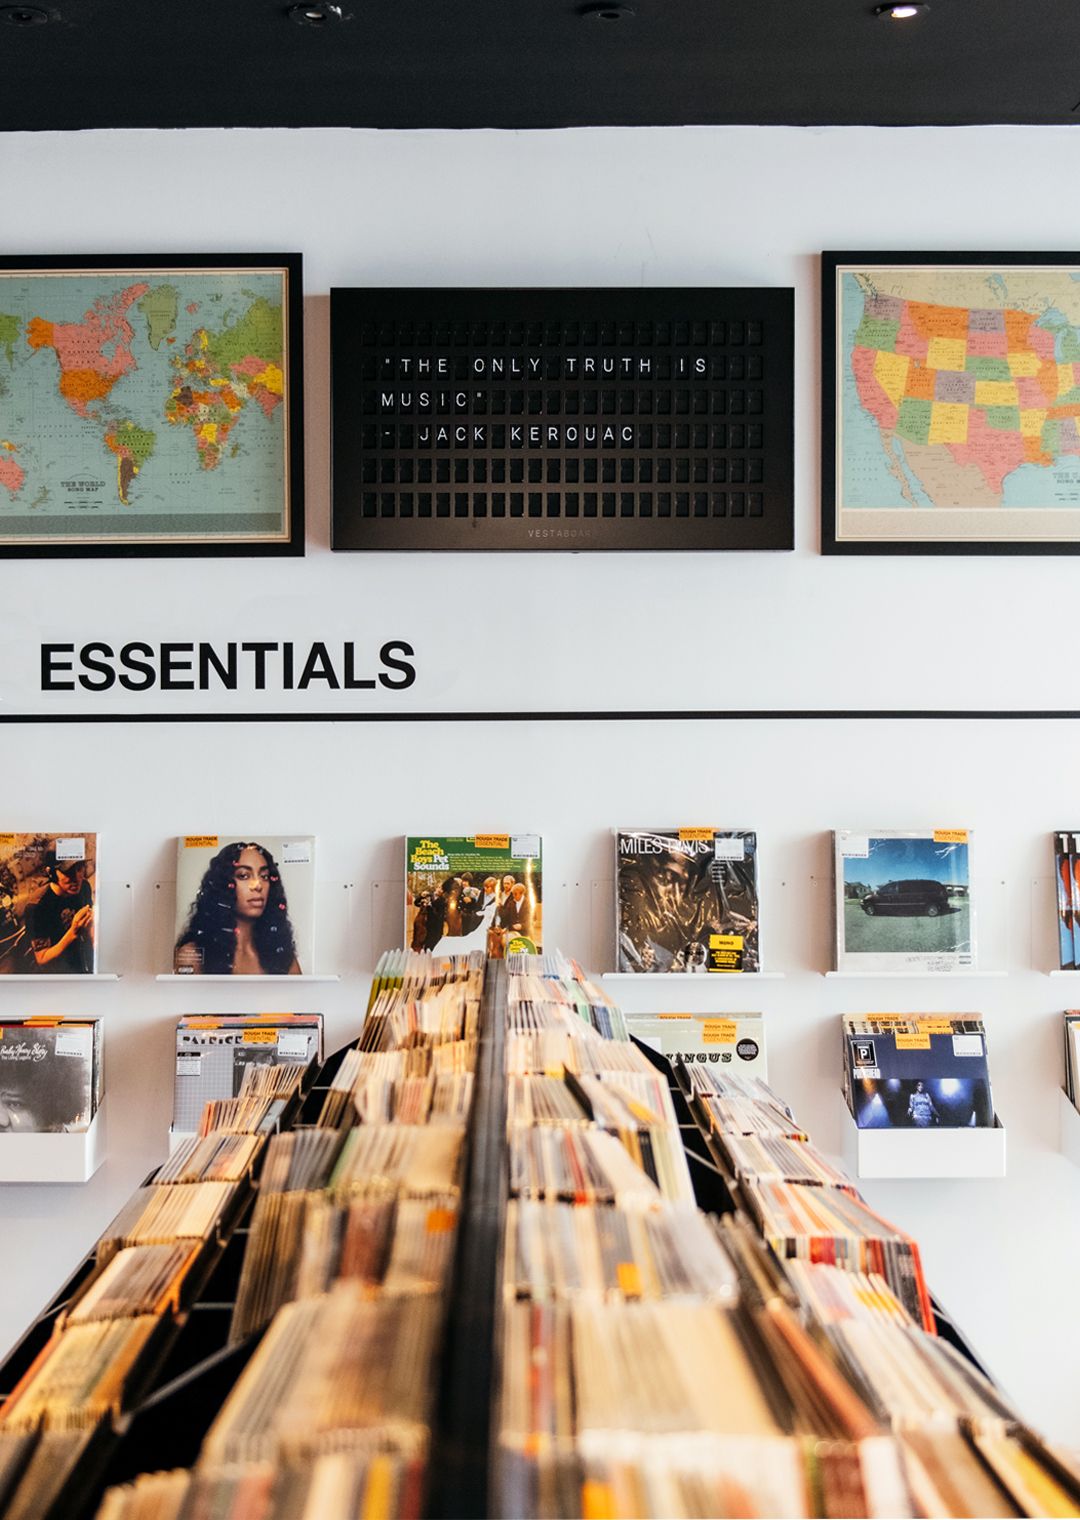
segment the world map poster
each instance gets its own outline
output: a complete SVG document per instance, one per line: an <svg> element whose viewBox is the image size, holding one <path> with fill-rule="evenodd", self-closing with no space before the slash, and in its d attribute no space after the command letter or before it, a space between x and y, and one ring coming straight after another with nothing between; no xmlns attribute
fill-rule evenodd
<svg viewBox="0 0 1080 1520"><path fill-rule="evenodd" d="M101 550L137 546L237 545L237 552L291 542L299 505L290 488L294 475L292 368L299 335L291 331L290 311L299 311L299 259L268 267L187 267L153 262L147 267L48 268L7 260L0 270L0 553L29 547L96 546Z"/></svg>
<svg viewBox="0 0 1080 1520"><path fill-rule="evenodd" d="M835 312L835 456L826 430L826 490L830 462L835 470L835 545L1049 548L1080 543L1080 267L1065 262L1011 263L944 262L945 255L903 255L886 264L843 255L826 255L826 306Z"/></svg>

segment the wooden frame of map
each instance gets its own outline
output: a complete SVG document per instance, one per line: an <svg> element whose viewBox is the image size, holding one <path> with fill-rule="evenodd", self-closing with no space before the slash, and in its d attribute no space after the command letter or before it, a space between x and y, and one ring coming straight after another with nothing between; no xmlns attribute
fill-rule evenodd
<svg viewBox="0 0 1080 1520"><path fill-rule="evenodd" d="M0 258L0 557L298 555L304 552L302 416L302 258L293 254L16 257Z"/></svg>
<svg viewBox="0 0 1080 1520"><path fill-rule="evenodd" d="M1059 554L1080 552L1080 255L1053 253L827 253L822 254L822 552L829 554Z"/></svg>

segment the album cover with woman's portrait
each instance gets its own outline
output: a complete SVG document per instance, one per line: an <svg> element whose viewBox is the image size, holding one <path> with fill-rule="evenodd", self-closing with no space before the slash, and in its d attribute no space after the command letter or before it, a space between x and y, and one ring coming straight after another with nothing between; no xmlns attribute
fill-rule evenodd
<svg viewBox="0 0 1080 1520"><path fill-rule="evenodd" d="M178 838L176 920L172 970L181 975L300 975L314 972L314 884L315 838L306 835L280 836L248 834L243 836L189 835Z"/></svg>
<svg viewBox="0 0 1080 1520"><path fill-rule="evenodd" d="M96 895L97 835L72 832L0 833L0 975L91 975L96 971L97 907Z"/></svg>

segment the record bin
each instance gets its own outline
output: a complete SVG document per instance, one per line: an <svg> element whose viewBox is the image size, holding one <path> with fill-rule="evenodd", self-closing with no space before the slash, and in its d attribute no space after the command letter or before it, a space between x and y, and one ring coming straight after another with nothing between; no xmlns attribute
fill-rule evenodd
<svg viewBox="0 0 1080 1520"><path fill-rule="evenodd" d="M995 1179L1006 1176L1006 1131L996 1113L993 1127L910 1129L859 1129L843 1094L839 1093L842 1162L850 1173L860 1179L897 1180Z"/></svg>

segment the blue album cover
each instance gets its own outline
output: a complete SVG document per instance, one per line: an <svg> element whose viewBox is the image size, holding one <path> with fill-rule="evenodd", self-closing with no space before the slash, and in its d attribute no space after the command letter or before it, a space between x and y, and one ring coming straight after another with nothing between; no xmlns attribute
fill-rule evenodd
<svg viewBox="0 0 1080 1520"><path fill-rule="evenodd" d="M994 1126L994 1116L984 1031L979 1018L936 1018L929 1020L845 1020L848 1091L857 1126L864 1129L893 1128L921 1129Z"/></svg>

